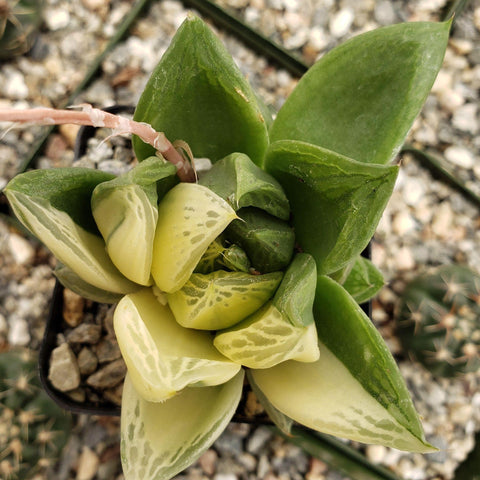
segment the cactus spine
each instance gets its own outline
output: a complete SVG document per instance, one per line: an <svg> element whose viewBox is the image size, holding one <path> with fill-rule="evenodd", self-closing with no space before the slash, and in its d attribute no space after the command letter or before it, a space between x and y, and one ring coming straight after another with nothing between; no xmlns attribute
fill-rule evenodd
<svg viewBox="0 0 480 480"><path fill-rule="evenodd" d="M408 285L402 297L397 317L397 332L404 349L436 376L449 377L474 371L480 368L480 276L468 268L455 265L438 267L434 272L418 277Z"/></svg>
<svg viewBox="0 0 480 480"><path fill-rule="evenodd" d="M46 479L48 473L55 464L61 450L67 441L71 426L71 418L57 407L41 388L37 376L36 369L37 361L31 351L21 349L8 351L0 355L0 478L11 479Z"/></svg>

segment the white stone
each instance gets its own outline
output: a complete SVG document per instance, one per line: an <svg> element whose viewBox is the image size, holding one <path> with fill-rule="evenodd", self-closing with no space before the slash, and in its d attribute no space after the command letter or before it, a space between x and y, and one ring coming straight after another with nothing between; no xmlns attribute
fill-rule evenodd
<svg viewBox="0 0 480 480"><path fill-rule="evenodd" d="M30 335L28 327L28 324L26 320L17 316L12 316L10 319L10 326L8 334L8 341L11 345L18 346L26 346L30 341Z"/></svg>
<svg viewBox="0 0 480 480"><path fill-rule="evenodd" d="M410 249L406 247L403 247L399 249L398 253L395 258L395 262L398 270L409 270L415 267L415 261L412 253Z"/></svg>
<svg viewBox="0 0 480 480"><path fill-rule="evenodd" d="M29 90L25 82L24 76L20 72L12 70L9 70L6 76L6 80L4 86L4 94L8 97L17 100L22 100L27 98L29 94Z"/></svg>
<svg viewBox="0 0 480 480"><path fill-rule="evenodd" d="M448 236L452 231L454 215L451 206L447 201L443 202L436 208L431 226L433 233L443 238Z"/></svg>
<svg viewBox="0 0 480 480"><path fill-rule="evenodd" d="M51 8L53 9L48 9L45 13L43 17L47 25L50 30L55 31L60 30L68 26L70 19L70 15L67 9L61 8Z"/></svg>
<svg viewBox="0 0 480 480"><path fill-rule="evenodd" d="M329 39L324 30L321 27L315 26L310 30L308 41L311 46L317 51L319 52L325 49L328 45Z"/></svg>
<svg viewBox="0 0 480 480"><path fill-rule="evenodd" d="M387 448L381 445L368 445L366 449L366 455L368 459L372 462L377 464L383 462L384 459L387 453Z"/></svg>
<svg viewBox="0 0 480 480"><path fill-rule="evenodd" d="M354 11L350 8L344 8L333 15L329 23L329 29L332 35L339 38L347 34L351 26L354 19Z"/></svg>
<svg viewBox="0 0 480 480"><path fill-rule="evenodd" d="M301 3L299 0L283 0L283 4L286 11L298 11L300 7Z"/></svg>
<svg viewBox="0 0 480 480"><path fill-rule="evenodd" d="M395 11L393 7L392 2L388 1L381 1L375 6L374 15L377 22L381 25L390 25L395 22Z"/></svg>
<svg viewBox="0 0 480 480"><path fill-rule="evenodd" d="M219 473L215 475L214 474L213 480L238 480L238 478L235 474L231 473Z"/></svg>
<svg viewBox="0 0 480 480"><path fill-rule="evenodd" d="M440 70L432 87L432 93L439 93L451 88L452 84L452 75L450 71L444 70Z"/></svg>
<svg viewBox="0 0 480 480"><path fill-rule="evenodd" d="M465 99L460 92L451 89L447 89L442 91L438 96L440 103L443 107L451 113L455 112L455 111L465 103Z"/></svg>
<svg viewBox="0 0 480 480"><path fill-rule="evenodd" d="M444 155L445 159L453 164L463 168L470 169L474 167L475 162L475 158L474 154L464 147L454 145L449 147L445 150Z"/></svg>
<svg viewBox="0 0 480 480"><path fill-rule="evenodd" d="M82 4L87 8L90 10L98 10L104 7L108 7L109 0L82 0Z"/></svg>
<svg viewBox="0 0 480 480"><path fill-rule="evenodd" d="M467 132L474 134L479 130L478 107L475 103L468 103L458 108L454 114L452 119L452 123L454 127L462 131Z"/></svg>
<svg viewBox="0 0 480 480"><path fill-rule="evenodd" d="M405 178L405 182L403 188L403 195L404 201L408 204L406 205L415 206L425 194L425 184L421 180L411 177L407 177L409 178Z"/></svg>
<svg viewBox="0 0 480 480"><path fill-rule="evenodd" d="M81 454L78 460L78 464L77 471L76 480L92 480L95 476L97 472L100 461L96 453L89 448L84 446Z"/></svg>
<svg viewBox="0 0 480 480"><path fill-rule="evenodd" d="M474 23L478 31L479 30L480 32L480 6L474 10L473 20L474 18Z"/></svg>
<svg viewBox="0 0 480 480"><path fill-rule="evenodd" d="M24 238L19 235L12 233L8 239L8 244L9 250L13 257L16 263L20 265L26 265L32 263L35 257L35 251L31 244Z"/></svg>
<svg viewBox="0 0 480 480"><path fill-rule="evenodd" d="M462 55L466 55L470 53L473 49L473 45L471 41L466 39L451 37L449 41L449 45L455 50L457 54Z"/></svg>
<svg viewBox="0 0 480 480"><path fill-rule="evenodd" d="M399 211L394 217L392 224L393 231L398 235L403 236L408 233L412 232L415 228L416 224L413 218L408 212L404 211Z"/></svg>
<svg viewBox="0 0 480 480"><path fill-rule="evenodd" d="M302 47L307 42L308 36L308 28L299 28L294 34L285 39L284 44L285 48L290 49L296 49Z"/></svg>

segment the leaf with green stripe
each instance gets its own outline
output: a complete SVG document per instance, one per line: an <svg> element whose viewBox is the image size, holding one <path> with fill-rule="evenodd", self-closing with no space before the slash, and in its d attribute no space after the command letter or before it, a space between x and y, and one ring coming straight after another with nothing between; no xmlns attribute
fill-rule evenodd
<svg viewBox="0 0 480 480"><path fill-rule="evenodd" d="M326 276L318 276L314 312L319 341L320 357L317 362L305 364L289 361L276 366L267 371L255 370L252 374L257 385L275 407L292 419L315 430L361 442L379 444L413 452L431 452L436 449L426 442L422 428L408 391L393 358L379 333L358 305L339 284Z"/></svg>
<svg viewBox="0 0 480 480"><path fill-rule="evenodd" d="M293 325L298 327L307 326L314 321L312 309L314 300L317 275L315 261L311 255L304 253L298 253L290 264L284 275L282 281L273 298L273 304Z"/></svg>
<svg viewBox="0 0 480 480"><path fill-rule="evenodd" d="M35 170L19 175L10 181L5 189L5 193L16 216L55 256L62 263L71 269L85 282L103 290L116 293L127 293L137 290L138 286L123 276L112 263L105 250L105 243L99 235L91 212L90 203L91 194L98 184L112 179L113 175L95 170L79 168L61 168L63 169Z"/></svg>
<svg viewBox="0 0 480 480"><path fill-rule="evenodd" d="M262 210L254 207L245 207L238 211L238 219L232 222L225 231L225 236L227 240L240 246L245 252L252 263L252 267L261 273L266 273L283 270L288 266L292 257L295 240L295 235L293 230L287 222L268 214Z"/></svg>
<svg viewBox="0 0 480 480"><path fill-rule="evenodd" d="M124 476L126 480L168 480L186 468L211 446L228 425L239 403L242 393L244 373L240 371L235 377L223 385L199 388L187 388L176 396L164 402L158 403L148 402L136 393L128 374L125 381L122 398L121 429L121 456Z"/></svg>
<svg viewBox="0 0 480 480"><path fill-rule="evenodd" d="M451 21L443 23L423 22L405 23L378 29L359 35L337 47L321 58L302 78L277 115L270 132L272 142L287 139L300 140L326 148L361 162L383 164L390 162L395 156L403 143L406 135L423 104L433 84L442 63L449 35Z"/></svg>
<svg viewBox="0 0 480 480"><path fill-rule="evenodd" d="M83 280L71 269L57 261L57 264L54 271L55 276L63 286L71 290L81 296L94 302L111 304L116 303L123 297L123 294L115 293L100 289L91 285Z"/></svg>

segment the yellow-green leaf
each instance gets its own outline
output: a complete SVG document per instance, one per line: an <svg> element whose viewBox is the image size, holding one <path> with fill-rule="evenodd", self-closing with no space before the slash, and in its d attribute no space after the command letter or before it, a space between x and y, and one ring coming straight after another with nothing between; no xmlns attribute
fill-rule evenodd
<svg viewBox="0 0 480 480"><path fill-rule="evenodd" d="M167 295L169 305L178 323L187 328L210 330L217 330L229 327L239 322L257 310L268 300L272 297L282 278L282 273L278 272L262 275L255 275L239 272L228 272L219 270L206 275L198 274L193 274L185 285L180 290Z"/></svg>
<svg viewBox="0 0 480 480"><path fill-rule="evenodd" d="M158 217L157 204L157 182L175 175L176 170L173 165L157 157L151 157L136 166L125 174L107 182L101 183L94 189L91 200L92 212L98 227L105 241L108 254L117 268L129 279L141 285L148 285L152 284L151 277L152 254L154 235Z"/></svg>

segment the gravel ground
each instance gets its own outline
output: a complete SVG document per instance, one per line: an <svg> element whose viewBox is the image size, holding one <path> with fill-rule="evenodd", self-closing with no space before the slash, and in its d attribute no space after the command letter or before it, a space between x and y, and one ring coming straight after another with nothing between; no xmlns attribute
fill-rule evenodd
<svg viewBox="0 0 480 480"><path fill-rule="evenodd" d="M423 456L375 446L363 448L369 460L389 468L401 478L416 480L444 480L452 478L455 468L473 446L473 433L480 428L480 373L448 380L435 378L404 355L391 328L394 309L406 281L435 265L459 262L480 272L480 218L478 208L449 187L437 181L409 155L404 155L396 189L381 221L373 245L373 262L382 270L388 283L374 303L373 318L396 356L423 421L428 439L442 449L438 453ZM77 2L46 0L43 29L31 53L0 65L0 106L63 106L133 4L127 0L84 0ZM408 142L446 159L458 176L479 194L480 190L480 127L479 104L480 82L480 0L475 0L457 21L446 55L444 65L423 110L412 129ZM401 21L436 20L445 0L388 1L356 0L218 0L220 4L310 64L335 45L363 31ZM0 350L17 344L38 349L54 283L51 268L55 262L41 245L0 219ZM178 479L279 479L338 480L347 478L263 428L233 423L209 451ZM124 40L103 61L100 75L73 103L87 102L103 107L115 104L134 105L147 79L187 12L179 1L154 1ZM55 480L106 480L123 478L119 467L118 418L75 415L75 429L55 470L48 475ZM241 69L268 104L277 110L296 84L296 79L220 31L220 36ZM0 189L14 175L17 167L43 130L36 127L8 130L0 140ZM51 136L43 155L37 160L36 167L64 166L72 164L75 128L65 126ZM122 167L122 153L113 158L111 148L105 144L97 149L95 157L82 160L87 164L115 170Z"/></svg>

